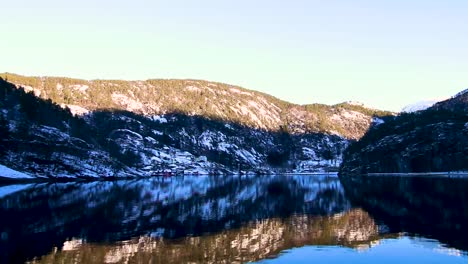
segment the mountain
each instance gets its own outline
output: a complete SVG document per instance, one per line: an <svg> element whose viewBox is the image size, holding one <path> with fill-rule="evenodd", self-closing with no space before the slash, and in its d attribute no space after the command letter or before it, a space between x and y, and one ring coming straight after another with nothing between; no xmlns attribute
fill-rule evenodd
<svg viewBox="0 0 468 264"><path fill-rule="evenodd" d="M460 92L449 100L446 100L442 102L435 104L433 108L437 110L444 110L456 112L457 111L468 113L468 89L464 89L466 90Z"/></svg>
<svg viewBox="0 0 468 264"><path fill-rule="evenodd" d="M370 129L359 141L353 144L345 151L344 160L340 169L341 174L391 173L462 171L468 169L468 92L466 90L449 99L438 103L426 110L413 113L404 113L389 119L383 124Z"/></svg>
<svg viewBox="0 0 468 264"><path fill-rule="evenodd" d="M158 80L134 81L108 80L95 80L89 81L76 79L56 77L29 77L12 74L4 73L0 77L9 82L30 92L43 99L49 99L53 102L69 109L75 114L81 115L98 110L122 110L145 116L161 115L174 113L178 113L190 116L200 116L225 122L248 126L252 128L273 131L279 131L285 127L293 134L299 134L311 132L334 134L349 139L358 139L366 132L372 121L372 116L387 116L389 112L381 111L350 103L344 103L332 106L318 104L304 105L297 105L286 102L266 94L246 89L236 86L199 80Z"/></svg>
<svg viewBox="0 0 468 264"><path fill-rule="evenodd" d="M297 105L282 101L269 95L225 84L196 80L158 80L136 81L98 80L90 81L56 77L28 77L6 73L0 75L0 131L3 135L0 144L0 164L39 177L55 178L60 177L144 176L162 173L230 173L242 171L255 171L259 173L267 173L273 171L315 171L336 170L341 161L341 154L350 142L360 138L374 124L383 122L391 113L346 103L330 106L317 104Z"/></svg>
<svg viewBox="0 0 468 264"><path fill-rule="evenodd" d="M420 101L413 104L408 105L404 107L401 111L402 112L404 112L408 113L420 111L425 110L431 107L438 102L440 101L438 100L423 100L425 101Z"/></svg>

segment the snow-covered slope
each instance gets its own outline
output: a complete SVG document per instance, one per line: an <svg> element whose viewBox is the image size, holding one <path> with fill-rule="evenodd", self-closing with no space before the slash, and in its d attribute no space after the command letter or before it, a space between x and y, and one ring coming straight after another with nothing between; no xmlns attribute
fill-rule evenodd
<svg viewBox="0 0 468 264"><path fill-rule="evenodd" d="M32 179L33 177L25 173L20 172L12 169L0 164L0 180L1 178L16 179Z"/></svg>
<svg viewBox="0 0 468 264"><path fill-rule="evenodd" d="M410 113L425 110L438 102L443 100L444 99L439 100L435 100L435 99L433 100L426 100L417 102L404 107L401 111L401 112Z"/></svg>
<svg viewBox="0 0 468 264"><path fill-rule="evenodd" d="M19 87L23 87L27 92L31 92L43 99L50 99L54 102L64 107L69 107L76 115L83 115L92 111L107 109L115 109L127 111L146 116L151 116L164 114L179 113L191 116L203 116L222 121L235 123L253 128L274 131L279 131L287 127L291 133L317 132L321 133L334 134L350 139L356 139L362 136L371 124L371 120L374 115L384 115L389 113L367 108L362 105L351 102L332 106L318 104L302 106L286 102L266 94L231 85L200 80L156 80L134 81L96 80L89 81L76 79L52 77L29 77L5 73L0 76Z"/></svg>

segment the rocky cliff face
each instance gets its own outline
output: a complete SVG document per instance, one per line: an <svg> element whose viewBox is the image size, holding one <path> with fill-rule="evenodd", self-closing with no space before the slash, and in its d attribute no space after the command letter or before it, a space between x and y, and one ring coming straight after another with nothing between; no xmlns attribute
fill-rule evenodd
<svg viewBox="0 0 468 264"><path fill-rule="evenodd" d="M403 113L372 129L358 142L352 144L345 154L341 170L342 174L390 173L425 172L436 172L468 170L468 93L464 91L450 99L436 104L427 110L414 113Z"/></svg>
<svg viewBox="0 0 468 264"><path fill-rule="evenodd" d="M192 80L105 81L101 80L89 81L64 78L43 78L4 74L0 86L0 131L3 135L0 144L0 163L20 171L24 171L39 177L92 177L115 176L148 176L161 173L229 173L247 171L266 173L279 170L306 172L333 171L340 165L342 152L351 141L361 137L370 126L388 113L346 103L334 106L318 105L299 106L282 101L268 95L224 84Z"/></svg>

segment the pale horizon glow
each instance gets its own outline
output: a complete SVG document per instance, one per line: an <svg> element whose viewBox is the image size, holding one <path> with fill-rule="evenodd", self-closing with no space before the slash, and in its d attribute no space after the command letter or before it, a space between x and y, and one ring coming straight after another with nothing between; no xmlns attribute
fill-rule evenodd
<svg viewBox="0 0 468 264"><path fill-rule="evenodd" d="M358 101L375 108L396 111L407 105L434 98L447 98L468 87L468 2L461 0L434 1L415 0L411 1L331 0L252 1L186 0L159 1L139 0L132 1L84 0L77 2L53 0L36 1L30 0L19 0L2 3L1 51L0 72L9 72L30 76L61 76L86 79L108 79L141 80L160 78L169 79L200 79L231 84L267 93L286 101L299 104L321 103L334 104L346 101Z"/></svg>

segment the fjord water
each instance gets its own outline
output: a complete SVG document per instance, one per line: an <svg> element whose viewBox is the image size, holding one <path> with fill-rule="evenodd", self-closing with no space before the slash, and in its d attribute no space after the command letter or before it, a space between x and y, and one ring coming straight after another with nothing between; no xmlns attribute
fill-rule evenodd
<svg viewBox="0 0 468 264"><path fill-rule="evenodd" d="M279 263L467 263L468 237L468 179L435 177L341 177L309 175L286 176L224 176L220 177L190 176L134 180L39 184L0 186L0 263L242 263L246 262Z"/></svg>

